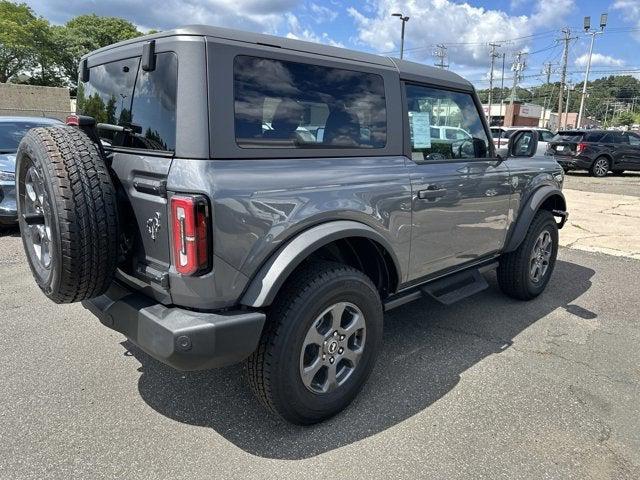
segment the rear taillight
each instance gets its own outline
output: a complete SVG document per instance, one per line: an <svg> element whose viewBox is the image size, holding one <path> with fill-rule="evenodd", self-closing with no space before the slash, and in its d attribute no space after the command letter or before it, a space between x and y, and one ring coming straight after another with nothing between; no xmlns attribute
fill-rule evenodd
<svg viewBox="0 0 640 480"><path fill-rule="evenodd" d="M197 195L174 195L170 201L172 220L173 262L177 272L183 275L192 275L205 272L209 267L209 242L210 219L208 203L205 197Z"/></svg>
<svg viewBox="0 0 640 480"><path fill-rule="evenodd" d="M70 115L66 117L66 124L70 126L79 126L79 117L76 115Z"/></svg>
<svg viewBox="0 0 640 480"><path fill-rule="evenodd" d="M580 142L582 143L578 143L576 149L576 153L580 154L581 153L586 149L587 145L586 143Z"/></svg>

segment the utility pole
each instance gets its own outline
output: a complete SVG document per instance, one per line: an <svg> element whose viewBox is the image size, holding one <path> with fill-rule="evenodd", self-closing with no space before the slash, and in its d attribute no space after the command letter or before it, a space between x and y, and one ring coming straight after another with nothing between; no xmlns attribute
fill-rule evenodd
<svg viewBox="0 0 640 480"><path fill-rule="evenodd" d="M569 109L570 101L570 92L573 90L574 86L570 83L572 82L567 82L567 87L566 85L567 93L567 99L565 109L565 114L564 119L565 129L567 126Z"/></svg>
<svg viewBox="0 0 640 480"><path fill-rule="evenodd" d="M583 86L581 99L577 123L577 127L580 128L583 114L585 100L587 92L587 84L589 76L594 43L596 35L603 34L607 23L608 14L602 13L600 19L600 31L592 31L590 28L590 17L584 17L584 27L586 35L591 35L591 39L588 59Z"/></svg>
<svg viewBox="0 0 640 480"><path fill-rule="evenodd" d="M490 77L489 86L488 109L488 122L491 127L491 117L492 101L494 70L495 58L501 55L496 53L496 48L502 45L495 43L488 43L491 48L491 54L490 52L491 60Z"/></svg>
<svg viewBox="0 0 640 480"><path fill-rule="evenodd" d="M551 66L553 65L549 62L544 64L543 74L546 74L546 82L545 84L548 89L550 82L550 78L552 71ZM546 113L547 103L550 102L550 94L547 90L547 94L543 105L542 120L542 127L546 127Z"/></svg>
<svg viewBox="0 0 640 480"><path fill-rule="evenodd" d="M401 44L400 55L400 59L403 59L404 44L405 30L405 25L407 21L408 21L410 17L409 16L405 16L404 17L402 13L393 13L392 16L397 17L401 20L402 24L401 31Z"/></svg>
<svg viewBox="0 0 640 480"><path fill-rule="evenodd" d="M433 55L439 59L434 65L442 69L445 69L449 67L449 64L445 60L447 57L447 47L443 44L437 44L436 47L437 48Z"/></svg>
<svg viewBox="0 0 640 480"><path fill-rule="evenodd" d="M563 109L563 96L565 85L566 73L567 69L568 57L569 41L578 37L571 37L571 31L568 27L562 28L563 38L557 40L565 42L564 43L561 72L559 95L558 106L558 130L562 127L561 122L562 113Z"/></svg>
<svg viewBox="0 0 640 480"><path fill-rule="evenodd" d="M513 64L512 65L512 70L514 71L513 78L513 83L510 101L510 105L513 105L515 99L517 86L520 79L521 73L526 67L526 61L522 58L527 54L521 51L515 55Z"/></svg>
<svg viewBox="0 0 640 480"><path fill-rule="evenodd" d="M503 108L504 98L504 86L505 66L505 62L506 54L504 51L502 54L502 75L501 80L500 101L500 116L503 117L502 124L503 126L504 124Z"/></svg>

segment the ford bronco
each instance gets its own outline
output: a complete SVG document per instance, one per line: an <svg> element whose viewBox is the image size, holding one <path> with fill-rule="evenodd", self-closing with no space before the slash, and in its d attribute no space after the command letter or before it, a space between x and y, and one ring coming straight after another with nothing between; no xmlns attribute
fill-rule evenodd
<svg viewBox="0 0 640 480"><path fill-rule="evenodd" d="M496 268L499 287L511 297L528 301L543 292L553 272L558 246L558 232L567 217L561 168L551 156L537 155L538 133L525 129L510 136L507 155L497 156L474 86L454 73L406 61L295 40L204 26L190 26L118 43L86 55L79 66L78 113L64 125L29 130L16 155L18 214L24 247L33 276L44 294L57 303L80 302L106 326L120 332L155 359L181 370L208 369L245 361L249 384L265 406L292 423L307 424L321 421L345 408L367 380L383 343L383 312L427 295L447 305L487 288L483 272ZM462 135L441 136L445 126Z"/></svg>

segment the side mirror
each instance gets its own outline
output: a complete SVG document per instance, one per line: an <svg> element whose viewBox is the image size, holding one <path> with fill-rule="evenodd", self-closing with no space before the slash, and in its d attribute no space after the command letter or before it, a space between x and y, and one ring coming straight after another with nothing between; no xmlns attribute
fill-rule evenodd
<svg viewBox="0 0 640 480"><path fill-rule="evenodd" d="M508 157L531 157L535 155L537 150L539 138L539 133L535 130L518 130L509 138L508 145Z"/></svg>

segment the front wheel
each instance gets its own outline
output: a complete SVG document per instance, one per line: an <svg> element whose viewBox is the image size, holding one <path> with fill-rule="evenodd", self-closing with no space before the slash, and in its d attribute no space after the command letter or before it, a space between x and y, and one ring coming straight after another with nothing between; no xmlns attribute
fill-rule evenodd
<svg viewBox="0 0 640 480"><path fill-rule="evenodd" d="M522 300L530 300L541 294L549 281L555 266L558 248L558 227L554 217L549 211L541 210L536 213L524 239L515 251L502 255L497 272L499 286L504 293L514 298Z"/></svg>
<svg viewBox="0 0 640 480"><path fill-rule="evenodd" d="M247 361L246 368L250 385L258 398L266 407L286 420L298 424L313 424L328 418L344 409L355 397L372 371L382 340L382 306L379 294L369 278L359 271L345 265L329 262L319 262L306 265L293 274L271 307L264 333L257 349Z"/></svg>

